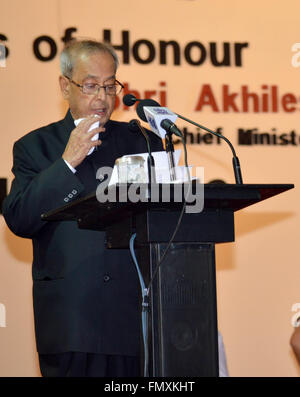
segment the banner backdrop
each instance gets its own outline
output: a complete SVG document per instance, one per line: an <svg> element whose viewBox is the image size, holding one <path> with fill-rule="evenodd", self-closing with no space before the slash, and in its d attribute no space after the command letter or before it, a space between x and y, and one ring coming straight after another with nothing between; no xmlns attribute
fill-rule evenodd
<svg viewBox="0 0 300 397"><path fill-rule="evenodd" d="M294 183L295 189L238 212L235 217L236 243L220 245L216 248L217 271L218 321L225 345L230 376L299 376L300 372L289 345L293 319L300 312L299 222L300 212L298 199L300 134L300 70L299 1L254 0L241 2L233 0L153 0L149 2L138 0L112 0L106 3L95 0L2 0L0 7L0 39L5 57L0 60L1 143L0 148L0 176L11 182L12 150L13 142L31 130L62 118L67 109L59 90L59 54L68 38L86 37L109 41L116 49L120 59L118 78L125 86L124 94L130 92L141 98L151 97L172 110L225 135L233 144L241 163L244 183ZM33 328L31 266L32 253L30 241L16 237L9 231L1 216L0 341L0 376L40 376L37 361ZM182 121L176 124L184 132L188 146L189 165L205 167L205 183L219 178L227 183L234 183L231 152L225 142ZM128 121L136 116L135 109L125 108L119 100L113 118Z"/></svg>

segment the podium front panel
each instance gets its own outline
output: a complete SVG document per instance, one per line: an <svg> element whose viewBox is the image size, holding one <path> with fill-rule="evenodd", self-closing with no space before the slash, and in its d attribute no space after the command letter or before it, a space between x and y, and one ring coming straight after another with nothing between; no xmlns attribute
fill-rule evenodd
<svg viewBox="0 0 300 397"><path fill-rule="evenodd" d="M152 351L151 376L174 377L218 376L218 350L216 288L214 244L184 243L177 243L172 245L166 257L160 267L153 282L151 294L151 333L152 337L151 346ZM162 256L167 244L150 244L150 266L143 266L143 273L147 272L150 267L150 273L146 279L151 278Z"/></svg>

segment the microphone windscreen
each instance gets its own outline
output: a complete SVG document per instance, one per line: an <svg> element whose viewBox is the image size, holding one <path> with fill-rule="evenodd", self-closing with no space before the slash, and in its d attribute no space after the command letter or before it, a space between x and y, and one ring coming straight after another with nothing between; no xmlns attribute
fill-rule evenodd
<svg viewBox="0 0 300 397"><path fill-rule="evenodd" d="M137 108L136 110L138 115L140 119L146 122L147 122L147 120L146 116L144 112L144 106L155 107L160 107L160 104L154 100L150 99L144 99L146 100L141 100L137 106Z"/></svg>
<svg viewBox="0 0 300 397"><path fill-rule="evenodd" d="M128 123L128 129L132 132L138 132L140 130L138 124L137 125L138 121L134 119L132 120Z"/></svg>
<svg viewBox="0 0 300 397"><path fill-rule="evenodd" d="M171 120L167 119L163 119L161 123L161 127L165 129L168 133L172 127L173 125L174 127L174 123Z"/></svg>
<svg viewBox="0 0 300 397"><path fill-rule="evenodd" d="M123 102L126 106L130 106L134 105L137 100L137 98L132 94L126 94L123 98Z"/></svg>

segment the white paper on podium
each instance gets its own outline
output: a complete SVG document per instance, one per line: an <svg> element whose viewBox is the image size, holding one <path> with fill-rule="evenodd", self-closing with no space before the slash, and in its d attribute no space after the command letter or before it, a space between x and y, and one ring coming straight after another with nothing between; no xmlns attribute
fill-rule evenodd
<svg viewBox="0 0 300 397"><path fill-rule="evenodd" d="M164 150L160 152L153 152L152 154L155 163L155 167L156 183L172 183L170 179L170 172L168 158L167 154ZM145 160L144 165L145 173L147 176L147 182L148 180L148 168L147 163L148 153L140 153L138 154L126 155L122 157L138 156L142 156ZM113 169L112 175L108 186L113 185L118 183L118 170L116 164ZM181 168L183 167L178 167L178 165L181 153L181 150L174 150L174 161L175 167ZM175 182L183 181L181 179Z"/></svg>

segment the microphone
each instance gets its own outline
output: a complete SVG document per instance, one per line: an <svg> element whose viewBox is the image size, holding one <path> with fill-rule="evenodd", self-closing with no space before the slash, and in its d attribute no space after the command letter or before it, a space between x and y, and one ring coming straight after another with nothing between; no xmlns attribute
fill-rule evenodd
<svg viewBox="0 0 300 397"><path fill-rule="evenodd" d="M123 103L127 106L131 106L133 105L138 101L140 100L138 99L132 94L126 94L123 98Z"/></svg>
<svg viewBox="0 0 300 397"><path fill-rule="evenodd" d="M162 139L165 139L166 131L170 134L173 133L181 138L183 137L181 131L177 128L174 123L178 116L165 107L149 106L143 106L144 113L146 117L146 120L150 126L151 130ZM167 120L176 127L171 131L163 127L162 123L166 124Z"/></svg>
<svg viewBox="0 0 300 397"><path fill-rule="evenodd" d="M147 133L141 124L138 119L134 119L129 122L129 123L128 127L130 131L135 132L141 131L143 135L146 140L147 146L148 156L147 160L148 172L149 183L156 183L155 167L155 163L154 158L152 155L150 141L149 137Z"/></svg>
<svg viewBox="0 0 300 397"><path fill-rule="evenodd" d="M169 165L170 178L171 182L176 180L176 173L174 157L174 148L172 138L172 133L175 132L179 137L183 139L183 136L178 128L172 128L172 125L176 126L173 122L177 119L177 115L172 112L167 108L158 106L149 106L145 105L145 101L141 101L138 106L141 105L141 109L143 109L143 111L152 131L162 139L166 138L165 139L165 148L167 153ZM165 123L170 124L173 131L167 130L163 127Z"/></svg>
<svg viewBox="0 0 300 397"><path fill-rule="evenodd" d="M123 97L123 101L124 105L129 106L127 107L133 106L136 102L140 102L139 103L136 110L139 117L142 121L147 122L147 119L144 112L144 106L151 106L160 107L160 104L156 101L152 99L140 99L136 98L133 94L127 94Z"/></svg>
<svg viewBox="0 0 300 397"><path fill-rule="evenodd" d="M128 123L128 127L131 132L136 132L140 131L138 124L138 120L134 119L132 120Z"/></svg>
<svg viewBox="0 0 300 397"><path fill-rule="evenodd" d="M230 141L225 136L214 131L187 118L177 113L172 113L174 112L168 111L172 114L177 116L181 119L202 129L224 140L229 146L232 152L233 156L232 160L235 178L236 184L243 184L241 169L239 160L237 156L234 148ZM161 118L159 125L161 127L167 131L173 133L178 136L182 137L181 131L178 129L174 123L175 120L169 119L165 120ZM144 121L148 121L146 116L146 120L141 116L145 115L145 110L147 114L147 106L153 106L146 103L144 105L144 101L140 101L139 105L140 109L138 116ZM151 129L154 133L153 128ZM151 124L149 122L150 126L151 128Z"/></svg>
<svg viewBox="0 0 300 397"><path fill-rule="evenodd" d="M161 122L161 127L166 131L172 133L177 136L181 138L183 138L182 132L178 129L178 128L171 120L167 119L163 119Z"/></svg>
<svg viewBox="0 0 300 397"><path fill-rule="evenodd" d="M137 113L140 118L144 121L147 122L146 116L145 116L143 107L146 106L153 106L160 107L160 104L156 101L152 99L140 99L136 98L133 94L127 94L123 97L123 101L124 105L129 106L127 107L133 106L136 102L140 102L139 103L137 107Z"/></svg>
<svg viewBox="0 0 300 397"><path fill-rule="evenodd" d="M137 106L136 112L140 119L145 122L148 122L144 111L144 107L160 107L160 104L154 100L152 99L143 99L145 100L140 100Z"/></svg>

